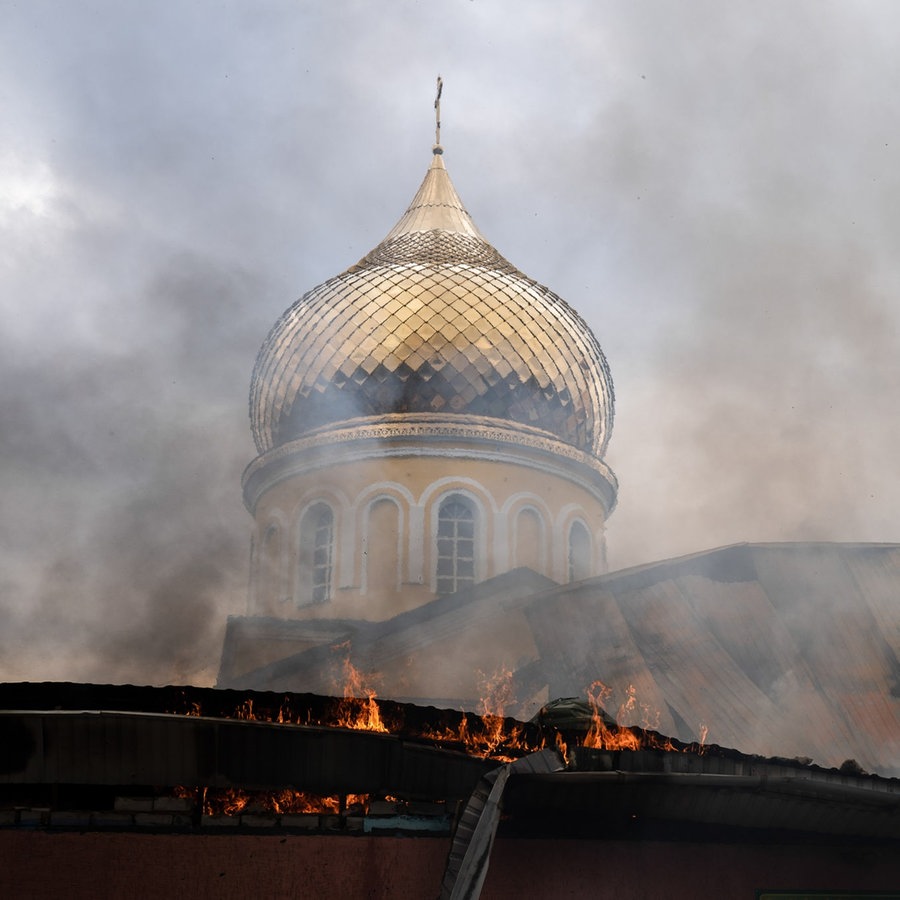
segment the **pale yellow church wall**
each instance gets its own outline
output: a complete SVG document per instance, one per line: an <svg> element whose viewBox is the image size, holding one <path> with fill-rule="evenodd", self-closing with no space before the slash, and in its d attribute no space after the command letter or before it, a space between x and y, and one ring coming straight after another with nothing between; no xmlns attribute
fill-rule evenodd
<svg viewBox="0 0 900 900"><path fill-rule="evenodd" d="M436 536L438 506L450 493L464 496L476 510L476 583L523 565L562 583L568 580L568 535L573 523L580 520L593 537L590 565L593 575L605 570L605 510L598 493L571 477L507 459L455 458L428 455L384 456L311 468L290 475L269 487L258 500L254 513L256 522L251 579L250 614L295 618L325 617L382 620L425 603L436 597ZM300 589L298 568L299 524L306 511L319 502L330 506L335 520L331 601L313 605Z"/></svg>

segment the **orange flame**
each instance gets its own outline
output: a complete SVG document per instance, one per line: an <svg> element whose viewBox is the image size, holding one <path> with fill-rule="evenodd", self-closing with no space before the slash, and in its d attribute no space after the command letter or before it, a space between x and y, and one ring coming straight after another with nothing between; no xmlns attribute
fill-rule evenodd
<svg viewBox="0 0 900 900"><path fill-rule="evenodd" d="M635 750L640 749L640 743L635 734L628 729L621 729L614 725L608 726L605 721L602 703L606 702L612 693L611 689L601 681L594 681L587 690L587 695L592 711L592 718L591 725L583 741L583 747L609 750L614 749L624 749ZM627 711L629 702L633 705L634 695L631 691L622 707Z"/></svg>
<svg viewBox="0 0 900 900"><path fill-rule="evenodd" d="M555 732L555 740L554 742L555 748L565 762L568 758L568 748L567 743L560 732Z"/></svg>
<svg viewBox="0 0 900 900"><path fill-rule="evenodd" d="M700 755L705 755L708 749L706 743L709 733L709 729L707 725L701 723L699 727L699 740L696 745L691 745L696 748L696 752Z"/></svg>
<svg viewBox="0 0 900 900"><path fill-rule="evenodd" d="M344 657L343 668L344 673L343 700L338 704L336 726L345 728L386 733L389 731L382 718L380 709L376 700L376 692L366 685L361 672L352 663L348 655Z"/></svg>
<svg viewBox="0 0 900 900"><path fill-rule="evenodd" d="M552 746L567 760L569 747L563 735L555 729L540 731L506 717L506 711L516 703L513 673L499 669L490 676L480 672L482 687L481 714L462 713L457 727L446 726L440 729L427 725L412 734L439 744L453 744L474 756L509 762L524 754ZM616 751L645 749L689 752L703 755L709 751L706 742L709 730L705 723L699 726L699 742L678 746L657 731L660 714L638 699L634 685L628 685L618 706L615 721L604 712L615 692L598 679L585 689L591 710L591 724L584 736L568 734L570 740L583 747ZM385 733L392 731L410 733L399 720L387 725L374 691L366 682L373 676L365 676L351 663L348 643L341 647L346 652L341 664L343 698L334 702L328 712L314 716L307 707L298 713L291 708L291 696L285 695L279 709L254 709L254 698L247 698L231 713L234 718L248 721L261 720L280 723L345 728ZM248 801L239 791L229 796L220 795L216 801L217 808L240 811ZM305 795L289 791L288 799L267 801L271 810L278 806L293 811L293 805L305 812L303 801L289 798ZM202 716L200 704L185 701L184 715ZM620 725L616 723L640 718L642 725ZM317 797L315 801L321 808L323 800Z"/></svg>
<svg viewBox="0 0 900 900"><path fill-rule="evenodd" d="M236 816L247 813L296 814L323 814L340 815L350 811L360 815L367 812L370 800L368 795L356 794L325 796L288 789L269 791L248 791L232 788L218 790L204 790L202 800L202 810L205 815L218 816Z"/></svg>
<svg viewBox="0 0 900 900"><path fill-rule="evenodd" d="M506 710L516 701L513 680L513 673L506 669L499 669L489 676L480 671L483 696L480 702L482 714L483 732L480 736L470 735L466 745L477 755L486 757L492 756L500 745L512 748L521 744L522 729L517 726L510 731L506 731Z"/></svg>
<svg viewBox="0 0 900 900"><path fill-rule="evenodd" d="M470 755L506 762L512 762L518 754L512 756L508 751L530 752L543 747L546 741L541 741L540 747L535 747L527 741L524 725L512 724L506 717L506 710L516 702L515 698L512 672L502 669L489 676L479 672L483 696L480 702L481 715L463 713L459 725L455 728L446 727L439 731L426 726L421 736L439 743L462 744Z"/></svg>
<svg viewBox="0 0 900 900"><path fill-rule="evenodd" d="M592 709L592 721L583 743L583 747L610 750L635 750L648 749L668 751L678 750L670 739L651 729L653 724L658 724L659 716L658 712L652 715L647 704L638 704L635 687L629 683L625 698L618 708L617 721L632 715L638 706L642 711L644 726L624 726L610 723L605 716L602 704L608 701L612 693L612 689L599 680L592 683L587 690L588 699Z"/></svg>

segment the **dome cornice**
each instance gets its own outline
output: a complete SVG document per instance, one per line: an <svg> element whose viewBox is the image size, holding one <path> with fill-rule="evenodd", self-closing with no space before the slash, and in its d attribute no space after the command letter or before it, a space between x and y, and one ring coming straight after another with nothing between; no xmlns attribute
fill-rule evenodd
<svg viewBox="0 0 900 900"><path fill-rule="evenodd" d="M253 512L260 497L276 483L298 473L366 459L411 456L431 456L445 458L476 458L513 463L566 478L593 493L602 503L607 516L615 506L618 485L614 473L603 461L568 444L541 430L478 416L427 415L395 415L346 421L297 439L262 454L247 467L242 478L246 508Z"/></svg>

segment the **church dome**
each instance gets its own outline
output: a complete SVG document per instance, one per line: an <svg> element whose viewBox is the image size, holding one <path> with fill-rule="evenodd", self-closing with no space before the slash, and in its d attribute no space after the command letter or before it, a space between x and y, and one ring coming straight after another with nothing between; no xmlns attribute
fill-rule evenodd
<svg viewBox="0 0 900 900"><path fill-rule="evenodd" d="M480 234L456 193L443 162L441 148L436 145L430 169L406 213L380 244L353 266L307 293L284 313L259 351L251 385L250 416L260 454L321 429L349 422L402 414L435 415L445 422L456 415L485 417L537 429L596 457L601 457L609 439L613 414L613 385L604 355L588 326L565 301L515 268Z"/></svg>

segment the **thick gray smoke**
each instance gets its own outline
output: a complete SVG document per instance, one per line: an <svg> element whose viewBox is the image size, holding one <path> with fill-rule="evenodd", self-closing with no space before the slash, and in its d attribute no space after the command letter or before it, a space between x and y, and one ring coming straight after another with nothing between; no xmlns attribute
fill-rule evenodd
<svg viewBox="0 0 900 900"><path fill-rule="evenodd" d="M207 679L221 639L223 616L234 608L246 582L248 530L239 492L240 471L251 452L242 402L247 375L235 361L254 352L242 334L239 304L260 287L240 272L224 273L199 258L175 257L139 295L127 300L137 336L148 337L164 322L164 332L151 341L156 353L142 351L130 337L87 354L59 346L52 355L10 347L0 395L4 424L0 446L5 464L6 501L1 536L9 557L0 605L5 623L0 651L3 678L76 678L153 681Z"/></svg>
<svg viewBox="0 0 900 900"><path fill-rule="evenodd" d="M898 223L897 11L891 3L764 2L747 11L712 2L570 3L563 10L540 2L423 3L235 6L102 2L78 8L38 1L6 9L0 37L4 146L0 153L0 334L1 679L212 680L224 616L243 610L250 521L240 500L240 470L254 455L246 417L246 391L256 352L271 324L298 295L352 263L381 239L411 198L430 160L434 75L443 74L442 135L448 168L477 225L508 259L571 302L592 325L610 361L619 397L610 460L621 481L620 504L609 526L610 563L616 567L741 540L899 540L900 492L894 470L900 377Z"/></svg>

